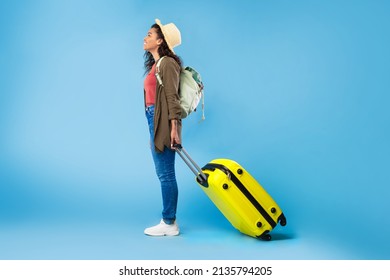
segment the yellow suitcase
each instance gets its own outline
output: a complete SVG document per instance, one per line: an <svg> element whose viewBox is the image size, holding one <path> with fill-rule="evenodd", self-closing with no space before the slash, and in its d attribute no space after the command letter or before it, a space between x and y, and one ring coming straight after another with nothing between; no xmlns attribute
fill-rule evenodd
<svg viewBox="0 0 390 280"><path fill-rule="evenodd" d="M247 235L265 240L271 240L270 232L275 228L279 222L281 226L285 226L287 222L284 214L279 206L257 181L238 163L229 159L217 159L213 160L201 168L196 164L182 146L178 145L176 150L196 176L196 180L203 190L216 206L235 228L241 232Z"/></svg>

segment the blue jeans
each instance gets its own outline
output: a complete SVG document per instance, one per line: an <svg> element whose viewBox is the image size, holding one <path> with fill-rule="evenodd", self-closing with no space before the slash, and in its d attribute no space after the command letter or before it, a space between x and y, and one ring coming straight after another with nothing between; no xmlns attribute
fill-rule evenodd
<svg viewBox="0 0 390 280"><path fill-rule="evenodd" d="M163 205L162 217L165 223L170 224L174 223L176 218L176 214L178 198L178 188L175 173L175 151L169 148L165 147L163 152L156 152L154 145L154 106L148 106L146 109L146 117L148 122L150 135L150 145L153 159L157 176L160 182L162 195Z"/></svg>

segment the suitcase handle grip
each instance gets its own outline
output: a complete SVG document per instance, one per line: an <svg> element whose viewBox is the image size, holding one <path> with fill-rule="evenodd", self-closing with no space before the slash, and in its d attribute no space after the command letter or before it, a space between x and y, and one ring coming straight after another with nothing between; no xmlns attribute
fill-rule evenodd
<svg viewBox="0 0 390 280"><path fill-rule="evenodd" d="M176 151L186 164L195 175L197 179L198 183L205 187L208 187L207 180L207 176L197 164L190 156L187 152L182 146L181 144L174 144L173 147L174 147Z"/></svg>

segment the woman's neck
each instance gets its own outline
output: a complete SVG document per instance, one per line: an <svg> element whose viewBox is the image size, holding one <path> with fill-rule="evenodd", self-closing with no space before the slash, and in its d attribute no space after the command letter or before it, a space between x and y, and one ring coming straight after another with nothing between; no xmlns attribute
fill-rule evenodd
<svg viewBox="0 0 390 280"><path fill-rule="evenodd" d="M160 57L158 53L158 50L157 50L153 52L151 52L153 57L156 63Z"/></svg>

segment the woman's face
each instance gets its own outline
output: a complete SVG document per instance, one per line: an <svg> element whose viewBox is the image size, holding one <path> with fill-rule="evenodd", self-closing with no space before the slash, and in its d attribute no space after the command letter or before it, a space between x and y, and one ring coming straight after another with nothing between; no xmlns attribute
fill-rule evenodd
<svg viewBox="0 0 390 280"><path fill-rule="evenodd" d="M144 39L144 50L147 51L152 52L157 50L159 46L162 42L162 39L158 39L157 37L157 33L155 28L151 28Z"/></svg>

